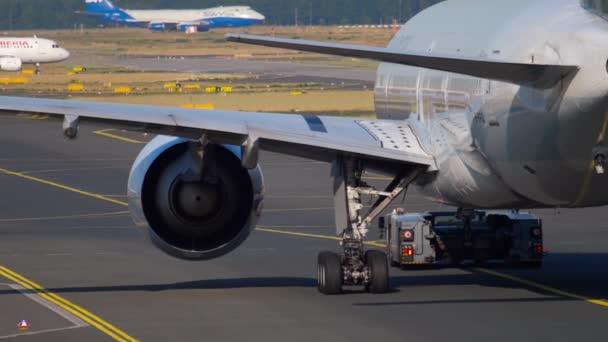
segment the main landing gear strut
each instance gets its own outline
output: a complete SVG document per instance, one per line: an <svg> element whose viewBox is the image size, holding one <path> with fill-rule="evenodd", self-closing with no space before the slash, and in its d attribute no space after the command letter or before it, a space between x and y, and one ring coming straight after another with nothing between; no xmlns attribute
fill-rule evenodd
<svg viewBox="0 0 608 342"><path fill-rule="evenodd" d="M334 180L334 199L337 233L342 239L340 243L342 250L341 254L325 251L318 254L318 289L322 294L340 294L343 286L364 286L367 291L373 293L386 293L389 289L388 261L385 252L377 250L364 250L364 239L368 231L368 226L396 197L403 193L419 173L421 169L409 169L395 176L393 180L384 191L378 191L362 181L363 166L361 161L354 159L339 159L334 162L332 170L332 176ZM361 212L362 206L361 195L370 195L378 198L364 218Z"/></svg>

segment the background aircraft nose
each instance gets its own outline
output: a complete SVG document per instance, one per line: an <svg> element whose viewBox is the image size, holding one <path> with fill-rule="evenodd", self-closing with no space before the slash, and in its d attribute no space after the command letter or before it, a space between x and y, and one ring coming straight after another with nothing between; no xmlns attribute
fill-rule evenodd
<svg viewBox="0 0 608 342"><path fill-rule="evenodd" d="M66 59L69 58L70 54L70 52L65 49L61 49L61 53L62 59Z"/></svg>

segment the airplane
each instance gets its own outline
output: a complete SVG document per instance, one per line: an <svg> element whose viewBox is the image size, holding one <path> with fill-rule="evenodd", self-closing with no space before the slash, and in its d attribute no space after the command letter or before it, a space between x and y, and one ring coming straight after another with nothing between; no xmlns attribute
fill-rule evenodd
<svg viewBox="0 0 608 342"><path fill-rule="evenodd" d="M0 71L21 71L23 64L34 64L36 67L36 72L40 73L40 64L45 63L53 63L65 60L70 56L69 52L54 41L35 37L31 38L0 37Z"/></svg>
<svg viewBox="0 0 608 342"><path fill-rule="evenodd" d="M116 23L128 26L148 28L153 31L159 31L178 30L186 32L193 31L207 31L212 28L233 27L244 27L262 23L266 17L247 6L235 6L217 7L205 9L181 10L166 9L154 10L128 10L119 8L108 0L86 0L86 11L81 14L99 18L105 22Z"/></svg>
<svg viewBox="0 0 608 342"><path fill-rule="evenodd" d="M103 122L136 131L160 134L144 147L132 166L127 186L130 208L135 224L147 230L153 244L168 254L185 260L205 260L220 257L240 246L250 234L263 211L264 181L258 158L260 150L278 152L332 163L336 233L341 239L341 253L330 251L318 254L318 291L327 295L340 293L344 285L362 285L371 293L386 293L389 289L388 261L383 251L367 250L363 242L372 222L393 200L413 187L463 210L479 209L576 208L608 205L608 177L604 174L608 147L607 134L608 126L608 22L603 15L574 0L449 0L427 8L405 24L386 48L231 34L226 37L231 41L342 56L371 59L381 62L375 87L377 119L364 119L309 115L234 112L218 110L205 111L160 107L12 97L0 97L0 111L10 114L26 112L53 115L63 119L63 135L75 139L81 120ZM361 175L371 170L393 177L386 189L375 189L366 184ZM364 211L361 196L371 194L378 198L369 211Z"/></svg>

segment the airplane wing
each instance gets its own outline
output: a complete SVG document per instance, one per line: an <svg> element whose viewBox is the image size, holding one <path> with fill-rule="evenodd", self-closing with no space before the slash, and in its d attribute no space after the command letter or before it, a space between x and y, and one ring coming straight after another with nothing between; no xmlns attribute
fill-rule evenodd
<svg viewBox="0 0 608 342"><path fill-rule="evenodd" d="M381 120L361 120L349 118L324 117L313 115L256 113L212 110L197 110L167 107L102 103L78 101L13 97L0 97L0 112L13 114L18 113L34 113L64 116L68 119L98 121L135 131L140 131L198 139L204 135L213 142L240 145L253 143L261 149L295 155L315 160L332 161L338 155L354 155L369 160L395 163L407 163L423 167L428 170L436 169L434 159L423 147L424 136L417 128L403 121Z"/></svg>
<svg viewBox="0 0 608 342"><path fill-rule="evenodd" d="M550 88L569 75L578 71L579 67L575 66L517 63L486 59L465 58L458 56L430 53L408 53L385 48L363 46L278 38L241 34L227 34L225 39L235 42L272 47L349 57L363 58L392 63L450 72L516 84L541 88Z"/></svg>

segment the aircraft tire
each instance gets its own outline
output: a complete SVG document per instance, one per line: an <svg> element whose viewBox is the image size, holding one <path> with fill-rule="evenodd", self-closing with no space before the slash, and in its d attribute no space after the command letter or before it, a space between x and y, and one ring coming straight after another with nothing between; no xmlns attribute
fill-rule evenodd
<svg viewBox="0 0 608 342"><path fill-rule="evenodd" d="M343 279L342 270L341 257L337 253L331 252L321 252L318 256L318 274L317 272L318 288L319 292L328 295L334 295L342 292L342 283Z"/></svg>
<svg viewBox="0 0 608 342"><path fill-rule="evenodd" d="M370 250L365 253L365 260L370 272L370 282L365 289L371 293L379 294L389 292L389 277L388 262L386 254L384 252L377 250Z"/></svg>

